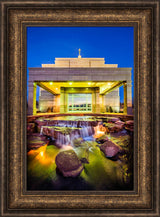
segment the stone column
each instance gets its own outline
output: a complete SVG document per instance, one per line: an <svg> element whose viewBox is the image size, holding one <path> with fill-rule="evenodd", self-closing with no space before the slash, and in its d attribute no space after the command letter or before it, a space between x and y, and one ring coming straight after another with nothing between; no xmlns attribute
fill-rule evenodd
<svg viewBox="0 0 160 217"><path fill-rule="evenodd" d="M124 108L123 113L127 114L127 86L125 82L123 86L124 90Z"/></svg>
<svg viewBox="0 0 160 217"><path fill-rule="evenodd" d="M59 113L60 111L60 94L56 95L54 95L54 111L52 112Z"/></svg>
<svg viewBox="0 0 160 217"><path fill-rule="evenodd" d="M68 92L67 94L65 90L64 93L64 112L67 112L68 100Z"/></svg>
<svg viewBox="0 0 160 217"><path fill-rule="evenodd" d="M104 95L103 94L99 94L99 97L100 101L99 99L100 107L100 112L103 113L105 112L104 97Z"/></svg>
<svg viewBox="0 0 160 217"><path fill-rule="evenodd" d="M128 81L127 82L127 114L131 114L132 115L133 114L132 109L132 87L131 80L130 80Z"/></svg>
<svg viewBox="0 0 160 217"><path fill-rule="evenodd" d="M95 110L95 108L96 104L95 106L96 100L95 101L96 98L95 93L95 89L92 93L92 111L94 114Z"/></svg>
<svg viewBox="0 0 160 217"><path fill-rule="evenodd" d="M34 81L33 86L33 115L36 115L36 95L37 85Z"/></svg>
<svg viewBox="0 0 160 217"><path fill-rule="evenodd" d="M95 113L100 113L100 101L99 96L100 98L99 90L100 89L96 87L95 90Z"/></svg>
<svg viewBox="0 0 160 217"><path fill-rule="evenodd" d="M61 87L60 92L60 113L64 113L65 111L65 96L64 87Z"/></svg>
<svg viewBox="0 0 160 217"><path fill-rule="evenodd" d="M37 85L34 81L34 84L33 82L29 82L28 87L28 115L35 115L36 113L36 93Z"/></svg>
<svg viewBox="0 0 160 217"><path fill-rule="evenodd" d="M34 83L30 82L28 84L28 115L32 115L33 113L33 84Z"/></svg>

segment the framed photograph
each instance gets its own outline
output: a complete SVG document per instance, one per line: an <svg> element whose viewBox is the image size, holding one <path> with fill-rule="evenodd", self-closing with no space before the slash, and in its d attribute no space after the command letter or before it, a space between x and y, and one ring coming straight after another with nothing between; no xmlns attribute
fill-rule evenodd
<svg viewBox="0 0 160 217"><path fill-rule="evenodd" d="M1 150L2 157L1 172L2 176L1 185L1 216L112 216L160 216L159 203L159 116L159 1L113 2L105 1L101 2L68 2L64 1L50 2L14 2L1 1L2 14L1 31L2 62L1 60L1 139L2 143Z"/></svg>
<svg viewBox="0 0 160 217"><path fill-rule="evenodd" d="M134 95L134 61L134 31L133 27L27 27L27 55L28 85L27 94L28 98L27 135L27 190L99 190L133 190L133 139L134 135L133 128L133 113L134 103L132 103ZM40 67L35 67L41 59L47 59L46 56L55 56L55 61L55 63L45 64L39 64ZM86 54L93 57L83 57L82 54L83 49L73 49L80 44L85 50ZM105 64L105 59L108 55L112 64ZM76 50L78 55L74 58L74 50ZM105 58L99 58L100 55L105 56ZM119 64L112 63L117 60ZM67 58L62 57L68 54ZM44 47L43 51L40 47Z"/></svg>

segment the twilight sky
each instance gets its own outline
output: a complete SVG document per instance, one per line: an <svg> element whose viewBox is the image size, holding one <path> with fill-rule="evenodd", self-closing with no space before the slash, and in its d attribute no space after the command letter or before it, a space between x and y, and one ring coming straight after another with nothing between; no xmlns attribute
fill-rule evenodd
<svg viewBox="0 0 160 217"><path fill-rule="evenodd" d="M28 82L28 67L41 67L41 64L53 64L56 57L78 57L78 49L81 48L81 56L86 58L89 57L100 57L105 58L105 64L118 64L118 67L132 67L132 100L134 96L134 91L133 87L134 83L134 28L132 27L27 27L27 84ZM123 102L123 87L120 87L120 101ZM37 98L38 100L38 93ZM28 93L27 96L28 99Z"/></svg>

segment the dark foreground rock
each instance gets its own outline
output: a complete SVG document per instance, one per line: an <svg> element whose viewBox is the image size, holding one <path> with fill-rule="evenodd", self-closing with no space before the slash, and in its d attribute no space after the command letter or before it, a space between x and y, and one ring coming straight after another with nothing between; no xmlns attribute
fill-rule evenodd
<svg viewBox="0 0 160 217"><path fill-rule="evenodd" d="M34 133L35 131L35 123L27 123L27 133L28 135Z"/></svg>
<svg viewBox="0 0 160 217"><path fill-rule="evenodd" d="M55 161L58 169L63 175L65 177L76 177L82 172L83 168L81 161L79 159L76 154L73 150L69 150L61 152L60 152L56 157Z"/></svg>
<svg viewBox="0 0 160 217"><path fill-rule="evenodd" d="M105 156L110 158L116 156L121 150L122 149L115 144L109 140L107 141L103 144L100 146L100 150L105 154Z"/></svg>
<svg viewBox="0 0 160 217"><path fill-rule="evenodd" d="M130 131L133 132L134 130L134 121L132 120L128 120L130 121L126 121L125 124L125 129Z"/></svg>

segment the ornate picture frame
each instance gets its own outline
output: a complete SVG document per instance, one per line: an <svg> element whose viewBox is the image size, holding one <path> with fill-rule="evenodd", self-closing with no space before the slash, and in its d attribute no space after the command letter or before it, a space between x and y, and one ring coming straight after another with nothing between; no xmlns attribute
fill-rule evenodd
<svg viewBox="0 0 160 217"><path fill-rule="evenodd" d="M118 1L114 2L106 1L88 1L84 2L76 1L51 1L43 2L37 1L17 2L1 1L1 9L2 13L1 20L1 101L1 170L2 177L1 182L1 216L110 216L159 216L160 212L159 207L159 102L159 0L153 1ZM63 192L45 191L26 191L26 116L27 115L26 96L27 87L26 80L26 26L134 26L134 41L135 103L135 108L134 119L135 123L134 134L134 191L86 191Z"/></svg>

